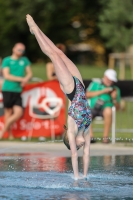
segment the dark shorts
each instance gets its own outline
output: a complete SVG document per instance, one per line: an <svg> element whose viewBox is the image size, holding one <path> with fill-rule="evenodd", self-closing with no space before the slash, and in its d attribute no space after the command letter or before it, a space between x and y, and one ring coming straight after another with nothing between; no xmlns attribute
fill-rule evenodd
<svg viewBox="0 0 133 200"><path fill-rule="evenodd" d="M21 93L17 92L16 92L2 91L3 96L3 100L4 108L11 108L16 105L22 107L24 106L22 106L22 102Z"/></svg>
<svg viewBox="0 0 133 200"><path fill-rule="evenodd" d="M104 117L103 116L103 110L91 109L92 119L93 119L98 116Z"/></svg>

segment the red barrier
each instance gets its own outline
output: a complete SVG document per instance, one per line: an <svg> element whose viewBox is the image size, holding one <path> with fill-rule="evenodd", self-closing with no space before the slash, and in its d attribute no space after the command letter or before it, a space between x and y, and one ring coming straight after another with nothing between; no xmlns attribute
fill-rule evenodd
<svg viewBox="0 0 133 200"><path fill-rule="evenodd" d="M14 137L20 137L24 136L29 137L51 137L54 133L56 137L62 134L64 130L63 131L63 126L65 123L65 116L66 100L65 96L61 90L58 81L47 81L49 82L35 83L34 83L26 85L22 93L24 112L23 116L18 122L13 124L12 130ZM2 95L0 92L0 129L2 129L3 125L4 118L3 114L4 108L3 110ZM8 135L9 134L5 133L4 137L7 137Z"/></svg>

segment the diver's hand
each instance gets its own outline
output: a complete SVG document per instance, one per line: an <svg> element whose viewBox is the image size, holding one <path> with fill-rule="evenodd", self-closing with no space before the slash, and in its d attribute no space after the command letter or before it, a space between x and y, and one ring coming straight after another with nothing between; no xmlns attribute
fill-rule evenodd
<svg viewBox="0 0 133 200"><path fill-rule="evenodd" d="M82 175L77 176L79 177L74 177L75 180L79 180L84 179L84 176Z"/></svg>

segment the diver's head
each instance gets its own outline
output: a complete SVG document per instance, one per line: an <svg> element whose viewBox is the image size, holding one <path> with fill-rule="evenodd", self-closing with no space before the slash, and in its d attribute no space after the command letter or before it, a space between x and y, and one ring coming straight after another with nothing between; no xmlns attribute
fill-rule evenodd
<svg viewBox="0 0 133 200"><path fill-rule="evenodd" d="M81 148L83 145L84 147L85 141L85 140L82 134L78 134L75 139L77 150Z"/></svg>
<svg viewBox="0 0 133 200"><path fill-rule="evenodd" d="M83 136L82 138L79 136L78 135L75 139L76 145L77 150L78 150L83 146L85 142ZM64 134L63 141L67 148L70 150L69 140L68 137L67 132L67 128L64 124L65 133Z"/></svg>
<svg viewBox="0 0 133 200"><path fill-rule="evenodd" d="M67 148L70 150L69 140L68 139L67 132L67 128L64 124L65 133L64 131L63 141Z"/></svg>

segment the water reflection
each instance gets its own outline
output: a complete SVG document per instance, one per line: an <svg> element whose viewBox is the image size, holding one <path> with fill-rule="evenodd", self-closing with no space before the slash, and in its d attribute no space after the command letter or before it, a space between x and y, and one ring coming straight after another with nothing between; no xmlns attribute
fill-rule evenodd
<svg viewBox="0 0 133 200"><path fill-rule="evenodd" d="M0 171L36 171L40 172L44 171L49 172L47 171L66 172L72 172L71 159L72 158L64 157L55 157L42 153L33 153L13 154L5 153L1 154L0 155ZM90 169L94 169L103 170L101 169L110 170L119 167L123 168L124 167L133 167L133 156L125 156L122 155L118 156L94 156L90 158ZM83 166L83 162L81 156L79 159L79 164L80 172L82 172Z"/></svg>
<svg viewBox="0 0 133 200"><path fill-rule="evenodd" d="M97 156L91 157L89 171L88 176L88 180L82 180L76 181L73 179L73 175L71 163L71 159L66 157L58 157L50 156L44 153L37 153L15 154L9 154L0 154L0 186L1 190L0 195L0 199L8 199L11 195L11 199L47 199L80 200L97 200L120 199L132 198L133 194L133 189L132 191L133 183L132 179L133 173L133 156ZM83 167L83 163L82 158L79 158L79 164L80 172L82 172Z"/></svg>
<svg viewBox="0 0 133 200"><path fill-rule="evenodd" d="M83 181L78 180L74 180L73 184L71 185L76 188L77 187L81 187L81 182L83 187L84 185L84 189L86 186L87 188L92 186L92 184L87 180L81 180Z"/></svg>
<svg viewBox="0 0 133 200"><path fill-rule="evenodd" d="M49 199L53 200L93 200L92 199L89 195L89 192L88 194L84 194L84 197L82 193L77 192L77 194L76 194L72 192L71 194L66 194L60 195L59 194L58 199L57 199L57 195L56 198L54 195L49 198L51 199L47 198L44 200L51 200ZM68 197L65 197L66 196Z"/></svg>
<svg viewBox="0 0 133 200"><path fill-rule="evenodd" d="M66 162L66 158L64 157L51 157L44 154L29 153L25 153L23 154L0 154L0 171L13 171L11 170L18 171L53 171L62 172L67 171Z"/></svg>

